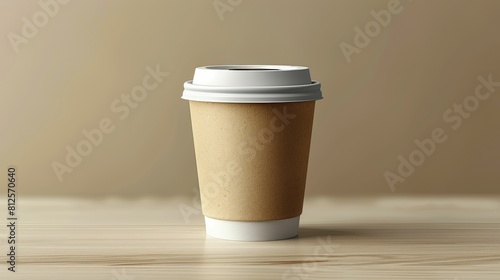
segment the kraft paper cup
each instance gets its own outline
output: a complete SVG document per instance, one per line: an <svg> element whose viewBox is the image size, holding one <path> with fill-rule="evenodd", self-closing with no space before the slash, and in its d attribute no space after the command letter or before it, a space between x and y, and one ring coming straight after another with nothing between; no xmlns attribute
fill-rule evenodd
<svg viewBox="0 0 500 280"><path fill-rule="evenodd" d="M302 209L307 170L315 101L323 98L319 82L310 80L309 68L298 66L256 65L223 65L200 67L196 68L194 78L184 84L183 99L189 100L202 207L208 236L224 239L246 241L261 241L291 238L298 234L299 220Z"/></svg>

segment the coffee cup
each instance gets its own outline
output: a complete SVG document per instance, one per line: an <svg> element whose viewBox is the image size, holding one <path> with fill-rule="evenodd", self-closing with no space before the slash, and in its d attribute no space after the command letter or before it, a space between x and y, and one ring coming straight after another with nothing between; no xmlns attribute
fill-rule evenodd
<svg viewBox="0 0 500 280"><path fill-rule="evenodd" d="M322 99L319 82L311 80L309 68L301 66L265 65L219 65L196 68L193 80L186 81L182 98L189 101L202 210L205 218L207 236L229 240L248 241L261 241L291 238L298 235L299 222L303 204L313 120L315 101Z"/></svg>

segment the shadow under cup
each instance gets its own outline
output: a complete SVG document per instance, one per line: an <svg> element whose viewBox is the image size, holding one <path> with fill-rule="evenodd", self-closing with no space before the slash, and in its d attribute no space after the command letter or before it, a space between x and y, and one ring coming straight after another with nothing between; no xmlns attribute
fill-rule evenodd
<svg viewBox="0 0 500 280"><path fill-rule="evenodd" d="M193 81L185 82L183 98L189 100L202 207L205 218L207 235L228 240L258 241L284 239L296 236L298 232L299 219L302 209L306 179L315 100L322 99L319 82L311 81L308 67L265 65L228 65L220 66L197 67Z"/></svg>

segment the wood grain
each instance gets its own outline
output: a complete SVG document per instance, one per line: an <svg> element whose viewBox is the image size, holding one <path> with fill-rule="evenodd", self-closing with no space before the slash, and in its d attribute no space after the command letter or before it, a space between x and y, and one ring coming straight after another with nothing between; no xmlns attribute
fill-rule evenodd
<svg viewBox="0 0 500 280"><path fill-rule="evenodd" d="M287 240L257 243L224 241L205 237L201 215L192 215L187 222L179 212L179 206L192 207L192 199L160 199L122 200L118 199L86 200L55 198L22 198L19 205L18 250L18 272L10 274L2 260L0 279L104 279L108 280L153 279L500 279L500 198L435 198L429 197L415 198L394 197L390 198L326 198L306 200L299 237ZM6 236L5 226L1 227L0 235ZM1 255L5 255L6 247L3 243ZM2 221L6 221L6 215L2 213Z"/></svg>

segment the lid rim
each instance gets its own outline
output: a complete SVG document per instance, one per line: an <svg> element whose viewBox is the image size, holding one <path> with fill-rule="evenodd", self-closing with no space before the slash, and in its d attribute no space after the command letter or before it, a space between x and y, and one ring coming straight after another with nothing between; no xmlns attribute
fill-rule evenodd
<svg viewBox="0 0 500 280"><path fill-rule="evenodd" d="M313 80L308 84L292 85L282 86L234 86L217 86L197 85L192 83L192 79L184 83L184 88L191 91L204 92L227 92L250 93L257 92L261 93L266 92L270 92L274 93L286 91L293 91L304 90L308 91L319 90L321 83L317 81Z"/></svg>

